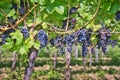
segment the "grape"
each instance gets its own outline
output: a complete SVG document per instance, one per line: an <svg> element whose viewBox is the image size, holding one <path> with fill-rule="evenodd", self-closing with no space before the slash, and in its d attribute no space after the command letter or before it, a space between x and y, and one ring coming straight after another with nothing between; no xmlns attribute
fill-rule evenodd
<svg viewBox="0 0 120 80"><path fill-rule="evenodd" d="M75 18L69 18L68 26L68 30L74 29L75 28L76 20ZM67 19L63 20L63 23L62 28L65 29L66 29L67 23Z"/></svg>
<svg viewBox="0 0 120 80"><path fill-rule="evenodd" d="M67 49L69 53L70 52L71 54L72 50L72 46L75 41L75 37L74 34L70 34L70 35L65 36L64 40L66 45L67 45Z"/></svg>
<svg viewBox="0 0 120 80"><path fill-rule="evenodd" d="M117 44L117 40L108 40L108 44L109 44L113 47L115 47Z"/></svg>
<svg viewBox="0 0 120 80"><path fill-rule="evenodd" d="M60 46L59 48L60 52L60 55L64 53L65 51L63 47L64 46Z"/></svg>
<svg viewBox="0 0 120 80"><path fill-rule="evenodd" d="M91 49L91 53L95 53L95 48L93 46Z"/></svg>
<svg viewBox="0 0 120 80"><path fill-rule="evenodd" d="M88 45L92 44L91 39L91 32L94 31L90 28L86 31L88 32L90 32L86 34L86 38Z"/></svg>
<svg viewBox="0 0 120 80"><path fill-rule="evenodd" d="M21 6L19 9L19 13L22 17L25 13L25 8Z"/></svg>
<svg viewBox="0 0 120 80"><path fill-rule="evenodd" d="M87 38L86 37L87 33L86 35L87 30L85 29L81 29L77 31L78 38L78 42L82 42L86 41Z"/></svg>
<svg viewBox="0 0 120 80"><path fill-rule="evenodd" d="M24 38L27 39L29 36L29 31L24 27L22 28L21 29L21 33L22 33Z"/></svg>
<svg viewBox="0 0 120 80"><path fill-rule="evenodd" d="M88 48L86 40L84 43L83 41L82 48L82 55L84 58L87 54L88 52Z"/></svg>
<svg viewBox="0 0 120 80"><path fill-rule="evenodd" d="M37 38L40 42L40 46L41 44L40 48L41 48L45 47L48 41L48 37L45 31L41 30L39 30L37 37Z"/></svg>
<svg viewBox="0 0 120 80"><path fill-rule="evenodd" d="M76 13L76 12L78 8L74 7L72 7L69 12L70 15Z"/></svg>
<svg viewBox="0 0 120 80"><path fill-rule="evenodd" d="M9 22L13 24L14 25L15 24L17 20L15 19L12 18L14 17L7 17L8 21Z"/></svg>
<svg viewBox="0 0 120 80"><path fill-rule="evenodd" d="M12 0L12 5L11 9L15 9L16 12L17 10L17 4L13 1Z"/></svg>
<svg viewBox="0 0 120 80"><path fill-rule="evenodd" d="M54 39L51 39L50 42L51 46L55 46L54 41Z"/></svg>
<svg viewBox="0 0 120 80"><path fill-rule="evenodd" d="M6 42L6 38L9 37L5 34L1 34L0 36L1 40L0 45L2 45Z"/></svg>
<svg viewBox="0 0 120 80"><path fill-rule="evenodd" d="M119 21L120 19L120 11L117 11L116 14L116 21Z"/></svg>

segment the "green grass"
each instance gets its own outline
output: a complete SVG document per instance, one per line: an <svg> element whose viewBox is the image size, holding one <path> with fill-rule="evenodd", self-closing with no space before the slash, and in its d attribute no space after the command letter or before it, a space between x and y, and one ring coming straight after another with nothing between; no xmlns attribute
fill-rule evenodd
<svg viewBox="0 0 120 80"><path fill-rule="evenodd" d="M103 59L99 58L99 63L97 63L94 61L93 60L92 66L96 67L97 68L96 70L91 68L90 66L89 68L89 62L87 62L86 67L87 65L87 69L86 71L82 70L79 69L79 66L82 66L82 61L81 56L79 53L79 58L76 60L73 54L71 56L71 65L73 69L77 69L75 70L77 71L71 70L71 76L72 80L76 80L77 75L82 75L83 79L85 77L87 77L83 75L94 74L98 75L99 78L103 80L104 79L104 75L107 74L113 75L116 74L120 74L120 71L119 70L115 70L112 66L114 66L119 67L120 65L120 49L117 47L113 48L109 47L109 51L108 52L104 57L110 58L113 60L107 60L109 61L101 60ZM31 77L31 80L40 80L44 79L45 76L46 79L44 80L63 80L65 77L64 71L65 67L65 59L61 60L57 60L56 69L57 70L53 70L53 60L49 57L54 55L53 54L52 52L52 54L48 53L47 52L45 48L43 50L39 52L38 59L36 59L35 63L35 67L44 67L45 65L49 65L50 67L50 68L46 70L45 68L39 70L35 70ZM7 68L6 75L8 76L4 78L6 79L4 80L9 80L13 77L15 78L15 76L18 76L18 62L16 66L17 67L15 71L13 72L11 72L11 68L12 62L11 63L10 59L8 60L4 59L8 57L9 59L12 55L13 54L9 54L9 55L2 56L1 60L0 61L0 69ZM109 70L104 70L103 71L102 66L108 66L109 68ZM25 68L21 69L21 73L23 76L24 72L24 69ZM65 58L65 56L63 55L56 55L59 57ZM88 53L87 58L89 58L89 54ZM95 57L93 54L93 58L95 59ZM20 80L22 80L22 78L23 77L19 77L20 78L21 78ZM2 74L1 70L0 73L1 74ZM38 79L41 77L42 79ZM78 67L74 66L77 65ZM100 52L99 55L100 57ZM18 77L17 77L16 77L17 79ZM87 78L89 78L88 76ZM5 60L2 60L3 59Z"/></svg>

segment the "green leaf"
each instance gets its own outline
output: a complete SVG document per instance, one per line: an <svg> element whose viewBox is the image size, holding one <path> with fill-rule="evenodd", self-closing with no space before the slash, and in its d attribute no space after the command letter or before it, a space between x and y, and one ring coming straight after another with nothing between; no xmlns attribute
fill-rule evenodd
<svg viewBox="0 0 120 80"><path fill-rule="evenodd" d="M19 51L19 53L23 55L24 54L26 54L26 49L23 47L21 47Z"/></svg>
<svg viewBox="0 0 120 80"><path fill-rule="evenodd" d="M7 42L3 45L2 46L2 51L6 51L10 49L11 47L12 49L13 44L12 46L12 42Z"/></svg>
<svg viewBox="0 0 120 80"><path fill-rule="evenodd" d="M50 3L54 3L55 0L50 0Z"/></svg>
<svg viewBox="0 0 120 80"><path fill-rule="evenodd" d="M9 34L11 35L13 40L15 39L16 41L17 46L18 45L22 43L23 39L23 37L22 33L18 30L16 32Z"/></svg>
<svg viewBox="0 0 120 80"><path fill-rule="evenodd" d="M36 43L35 41L33 46L35 47L33 48L39 49L40 45L40 43L37 39Z"/></svg>
<svg viewBox="0 0 120 80"><path fill-rule="evenodd" d="M13 9L6 15L9 17L14 16L15 12L15 10Z"/></svg>
<svg viewBox="0 0 120 80"><path fill-rule="evenodd" d="M34 40L32 40L29 38L25 40L25 44L26 48L31 48L33 46L34 42Z"/></svg>
<svg viewBox="0 0 120 80"><path fill-rule="evenodd" d="M47 28L47 24L44 22L43 21L42 26L44 29Z"/></svg>
<svg viewBox="0 0 120 80"><path fill-rule="evenodd" d="M120 1L114 0L114 4L113 2L111 8L109 12L111 13L109 14L113 14L117 12L115 11L118 11L120 8Z"/></svg>
<svg viewBox="0 0 120 80"><path fill-rule="evenodd" d="M65 14L64 13L64 6L57 6L59 7L55 7L55 11L61 15Z"/></svg>
<svg viewBox="0 0 120 80"><path fill-rule="evenodd" d="M54 11L54 7L52 5L48 5L46 8L46 11L50 14L52 14Z"/></svg>

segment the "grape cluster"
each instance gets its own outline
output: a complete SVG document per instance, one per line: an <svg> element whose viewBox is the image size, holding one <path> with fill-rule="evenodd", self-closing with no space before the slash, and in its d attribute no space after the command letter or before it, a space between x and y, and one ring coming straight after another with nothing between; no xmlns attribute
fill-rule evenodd
<svg viewBox="0 0 120 80"><path fill-rule="evenodd" d="M12 15L11 17L7 17L8 21L9 22L13 25L16 23L17 19L13 19Z"/></svg>
<svg viewBox="0 0 120 80"><path fill-rule="evenodd" d="M13 1L15 0L12 0L12 5L11 9L15 9L16 12L17 10L17 4Z"/></svg>
<svg viewBox="0 0 120 80"><path fill-rule="evenodd" d="M20 7L19 9L19 13L22 17L25 13L25 8L24 7Z"/></svg>
<svg viewBox="0 0 120 80"><path fill-rule="evenodd" d="M54 47L59 48L60 55L61 54L63 54L65 52L64 47L64 43L61 37L60 36L56 36L56 38L55 39L51 39L50 42L51 46L56 46Z"/></svg>
<svg viewBox="0 0 120 80"><path fill-rule="evenodd" d="M41 48L45 47L48 41L48 37L45 31L43 30L39 30L38 35L37 33L37 38L40 42L40 46L41 44L40 48Z"/></svg>
<svg viewBox="0 0 120 80"><path fill-rule="evenodd" d="M64 37L64 41L67 46L67 50L70 54L72 51L72 46L75 41L75 35L73 34L69 34L71 35L68 35Z"/></svg>
<svg viewBox="0 0 120 80"><path fill-rule="evenodd" d="M20 16L23 16L25 13L24 0L20 0L20 5L19 12Z"/></svg>
<svg viewBox="0 0 120 80"><path fill-rule="evenodd" d="M22 33L24 38L27 39L29 36L29 31L24 27L22 28L21 29L21 33Z"/></svg>
<svg viewBox="0 0 120 80"><path fill-rule="evenodd" d="M7 30L2 34L0 34L1 41L0 44L1 45L5 44L6 40L6 39L10 37L10 33L15 32L15 30L13 29L9 29Z"/></svg>
<svg viewBox="0 0 120 80"><path fill-rule="evenodd" d="M88 46L87 41L84 41L82 45L82 57L85 57L87 55L88 51Z"/></svg>
<svg viewBox="0 0 120 80"><path fill-rule="evenodd" d="M77 31L78 41L80 43L82 43L82 55L84 58L87 54L88 52L88 48L90 44L91 46L91 39L90 41L92 29L90 27L88 30L84 28L81 28L81 29ZM88 32L89 32L89 33L88 34Z"/></svg>
<svg viewBox="0 0 120 80"><path fill-rule="evenodd" d="M106 33L110 33L108 31L110 30L107 30L105 26L101 24L102 26L103 27L98 30L99 34L97 35L98 39L97 45L99 46L96 48L100 49L101 46L102 48L102 52L105 53L107 52L107 41L109 40L110 36L111 35Z"/></svg>
<svg viewBox="0 0 120 80"><path fill-rule="evenodd" d="M97 47L99 50L100 46L102 48L102 52L105 53L107 52L107 46L110 45L113 47L115 47L117 44L118 46L117 41L118 40L112 40L110 39L111 35L110 32L112 31L104 26L104 28L102 24L102 26L103 27L98 30L99 34L97 35L98 39L97 45L99 46Z"/></svg>
<svg viewBox="0 0 120 80"><path fill-rule="evenodd" d="M116 20L119 21L120 19L120 11L117 11L116 14Z"/></svg>

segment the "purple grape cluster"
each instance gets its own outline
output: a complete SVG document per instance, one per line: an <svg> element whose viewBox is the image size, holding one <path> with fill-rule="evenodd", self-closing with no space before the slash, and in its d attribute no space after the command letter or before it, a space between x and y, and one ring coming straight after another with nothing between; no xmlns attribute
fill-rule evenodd
<svg viewBox="0 0 120 80"><path fill-rule="evenodd" d="M101 27L97 32L100 34L97 35L98 39L97 45L99 46L96 48L100 49L101 46L102 48L102 52L105 53L107 52L107 40L109 40L108 36L109 37L111 36L107 35L107 31L108 31L105 26L101 24L102 25L102 29Z"/></svg>
<svg viewBox="0 0 120 80"><path fill-rule="evenodd" d="M29 31L24 27L22 28L21 29L21 33L22 33L24 38L27 39L29 36Z"/></svg>
<svg viewBox="0 0 120 80"><path fill-rule="evenodd" d="M81 29L77 31L78 41L80 43L82 43L82 56L85 57L87 55L88 51L88 46L91 45L91 39L90 41L92 29L89 28L88 30L84 28L81 28ZM88 32L90 33L87 33Z"/></svg>
<svg viewBox="0 0 120 80"><path fill-rule="evenodd" d="M82 45L82 57L85 57L86 56L88 52L88 48L87 41L84 41Z"/></svg>
<svg viewBox="0 0 120 80"><path fill-rule="evenodd" d="M22 17L25 13L25 8L21 6L19 9L19 13Z"/></svg>
<svg viewBox="0 0 120 80"><path fill-rule="evenodd" d="M15 9L16 12L17 10L17 3L14 2L14 0L12 0L12 5L11 9Z"/></svg>
<svg viewBox="0 0 120 80"><path fill-rule="evenodd" d="M75 35L73 34L69 34L71 35L68 35L64 37L64 41L67 47L68 52L71 53L72 51L72 46L75 41Z"/></svg>
<svg viewBox="0 0 120 80"><path fill-rule="evenodd" d="M24 0L20 0L20 5L19 12L20 16L23 16L25 13Z"/></svg>
<svg viewBox="0 0 120 80"><path fill-rule="evenodd" d="M84 29L81 29L77 31L78 41L79 42L81 43L87 40L87 30L83 28Z"/></svg>
<svg viewBox="0 0 120 80"><path fill-rule="evenodd" d="M15 32L15 30L13 29L8 29L10 30L6 30L3 34L0 34L0 37L2 41L0 42L0 46L1 45L5 44L6 40L6 39L10 37L10 33Z"/></svg>
<svg viewBox="0 0 120 80"><path fill-rule="evenodd" d="M7 35L3 34L1 34L0 37L1 40L0 45L3 45L6 41Z"/></svg>
<svg viewBox="0 0 120 80"><path fill-rule="evenodd" d="M101 46L102 50L102 52L105 53L107 52L107 46L110 45L113 47L115 47L117 44L117 40L112 40L110 39L111 35L110 32L112 31L110 29L106 28L107 27L102 24L102 28L101 28L96 32L99 32L98 36L97 34L98 40L97 44L98 46L98 50Z"/></svg>
<svg viewBox="0 0 120 80"><path fill-rule="evenodd" d="M45 31L43 30L39 30L38 35L37 33L37 38L40 42L40 46L41 44L40 48L42 48L46 46L48 42L48 37Z"/></svg>

